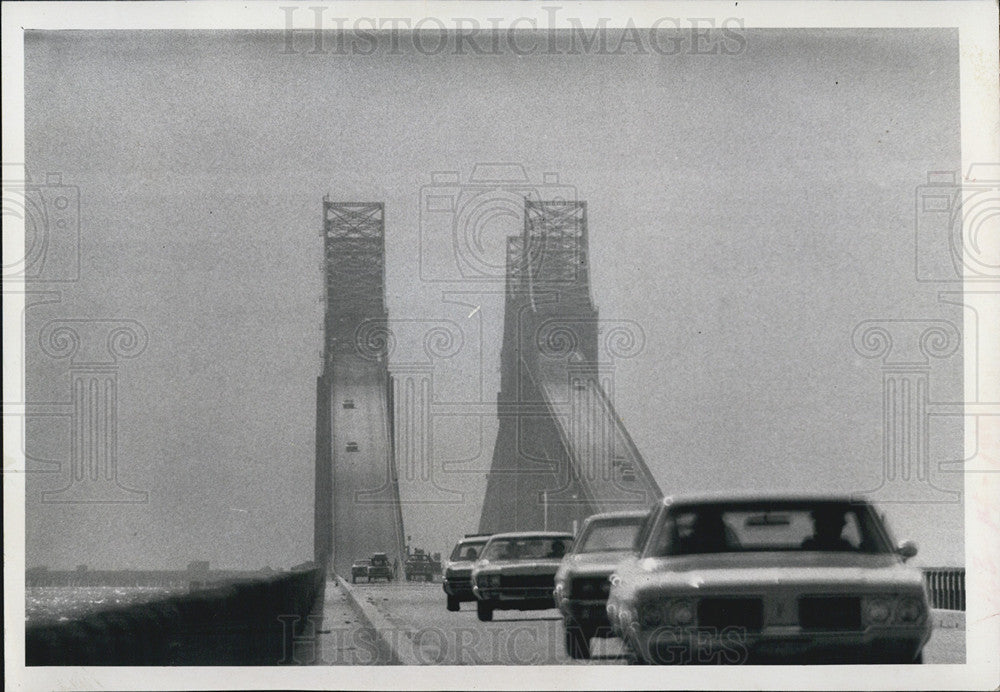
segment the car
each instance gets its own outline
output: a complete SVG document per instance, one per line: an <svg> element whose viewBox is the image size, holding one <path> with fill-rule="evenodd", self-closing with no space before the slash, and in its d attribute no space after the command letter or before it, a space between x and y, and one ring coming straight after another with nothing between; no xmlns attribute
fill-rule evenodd
<svg viewBox="0 0 1000 692"><path fill-rule="evenodd" d="M502 609L535 610L554 608L554 577L564 556L572 548L573 538L572 533L542 531L495 534L488 540L471 572L472 588L477 601L477 615L480 621L488 622L492 620L494 611Z"/></svg>
<svg viewBox="0 0 1000 692"><path fill-rule="evenodd" d="M594 637L610 637L611 633L606 613L606 606L610 585L609 579L614 568L634 547L640 527L650 513L650 508L642 510L611 512L593 515L585 520L571 551L565 557L555 575L554 599L564 618L564 640L567 653L573 659L585 659L590 657L590 639Z"/></svg>
<svg viewBox="0 0 1000 692"><path fill-rule="evenodd" d="M383 579L388 582L392 580L394 576L392 567L389 562L387 554L383 553L374 553L370 561L367 571L368 582Z"/></svg>
<svg viewBox="0 0 1000 692"><path fill-rule="evenodd" d="M905 562L917 552L913 542L896 543L873 505L857 496L813 495L708 495L664 498L640 532L641 547L618 564L612 576L607 611L612 628L637 663L920 663L931 629L928 595L920 571Z"/></svg>
<svg viewBox="0 0 1000 692"><path fill-rule="evenodd" d="M370 581L368 573L369 567L371 563L370 559L365 558L357 560L352 564L351 571L351 579L352 583L356 583L359 578L364 578Z"/></svg>
<svg viewBox="0 0 1000 692"><path fill-rule="evenodd" d="M472 589L471 575L472 567L489 538L490 534L468 534L456 544L444 568L443 579L443 589L446 595L446 606L448 611L456 612L460 610L460 603L477 601Z"/></svg>
<svg viewBox="0 0 1000 692"><path fill-rule="evenodd" d="M408 556L404 564L404 570L406 581L432 581L435 574L434 564L429 556L421 549L415 549L413 553Z"/></svg>

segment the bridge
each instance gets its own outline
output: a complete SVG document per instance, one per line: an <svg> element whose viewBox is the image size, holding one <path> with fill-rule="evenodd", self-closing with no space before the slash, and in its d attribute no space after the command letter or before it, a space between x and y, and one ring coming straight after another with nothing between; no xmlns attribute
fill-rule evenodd
<svg viewBox="0 0 1000 692"><path fill-rule="evenodd" d="M323 212L325 291L325 333L322 371L317 382L316 462L314 560L337 574L349 575L352 561L375 550L386 553L391 561L402 561L406 552L395 460L392 385L388 371L385 291L384 206L380 203L338 203L324 199Z"/></svg>
<svg viewBox="0 0 1000 692"><path fill-rule="evenodd" d="M425 414L416 425L412 411L427 411L428 390L404 370L395 378L388 367L391 338L385 299L385 207L379 202L339 202L323 199L325 302L323 365L317 380L314 561L271 576L226 575L227 584L193 584L190 594L175 594L156 602L114 608L66 621L29 624L26 639L28 665L79 665L464 664L572 664L563 649L561 617L552 609L527 618L519 611L501 612L492 623L477 622L468 603L460 613L447 612L438 583L385 583L350 585L344 579L355 559L379 551L402 563L406 548L396 462L425 461L430 453ZM500 390L497 397L498 428L479 525L482 532L549 528L570 530L591 513L649 506L662 492L613 406L612 356L636 337L617 322L599 321L590 286L586 202L524 201L524 232L508 239ZM958 663L965 660L964 569L925 569L937 627L925 653L927 663ZM598 642L592 663L623 663L627 660L617 639ZM82 582L80 572L30 575L36 585ZM146 584L151 575L93 575L94 584L124 579ZM179 580L191 582L191 567Z"/></svg>
<svg viewBox="0 0 1000 692"><path fill-rule="evenodd" d="M415 446L421 461L432 452L400 403L406 392L388 371L389 316L385 308L383 206L379 203L324 202L326 300L324 367L318 381L317 420L315 560L330 573L322 606L296 639L292 662L308 664L570 664L561 644L561 619L554 610L526 618L520 612L501 613L493 623L477 623L469 613L448 613L437 584L348 584L351 561L378 549L398 557L405 549L396 464L410 461ZM637 337L614 321L601 321L591 292L586 202L524 201L522 234L507 238L504 316L496 413L499 421L478 529L483 532L543 529L574 530L585 517L598 512L647 507L663 494L613 405L613 355ZM927 662L964 661L964 575L953 569L927 572L935 610L936 633L926 651ZM597 644L594 663L623 663L626 659L616 639Z"/></svg>
<svg viewBox="0 0 1000 692"><path fill-rule="evenodd" d="M501 386L497 401L499 425L479 527L482 532L555 528L571 529L595 512L647 507L663 494L617 414L608 394L603 342L614 344L620 333L602 333L590 290L586 202L525 201L523 234L508 238L504 329L501 356ZM388 320L384 292L384 209L381 203L332 202L324 199L325 334L323 368L317 385L315 560L341 575L349 575L351 562L376 550L388 553L391 560L402 560L405 546L397 476L394 383L387 367Z"/></svg>
<svg viewBox="0 0 1000 692"><path fill-rule="evenodd" d="M603 379L598 315L590 290L586 202L525 202L523 235L507 239L505 316L501 360L501 390L498 396L499 426L479 528L482 533L547 528L571 529L589 515L599 512L647 507L663 494L613 407ZM616 337L613 333L604 335L605 342Z"/></svg>

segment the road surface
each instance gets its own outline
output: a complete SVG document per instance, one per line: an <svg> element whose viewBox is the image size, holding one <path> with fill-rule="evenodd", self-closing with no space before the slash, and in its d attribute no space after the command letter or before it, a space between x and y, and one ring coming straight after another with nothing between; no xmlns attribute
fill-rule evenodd
<svg viewBox="0 0 1000 692"><path fill-rule="evenodd" d="M353 585L354 595L379 614L391 630L385 634L397 649L403 643L418 665L620 665L628 663L618 639L594 640L593 659L589 661L574 661L565 654L561 619L557 610L535 611L495 611L493 623L482 623L476 617L475 603L464 603L460 612L448 612L445 608L445 598L439 582L421 583L391 582ZM389 656L383 652L381 660L374 656L370 628L359 635L354 630L363 630L363 625L344 608L348 605L347 595L330 582L327 591L329 617L324 616L325 643L322 650L337 651L340 658L332 663L354 660L372 663L390 663ZM963 663L965 656L964 629L937 629L924 651L925 663ZM338 606L341 610L330 610L331 604Z"/></svg>

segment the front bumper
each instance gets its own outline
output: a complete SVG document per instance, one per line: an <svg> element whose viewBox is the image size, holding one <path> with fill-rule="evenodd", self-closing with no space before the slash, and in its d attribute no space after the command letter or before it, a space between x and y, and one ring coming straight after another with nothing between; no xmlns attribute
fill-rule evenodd
<svg viewBox="0 0 1000 692"><path fill-rule="evenodd" d="M443 582L442 587L446 594L457 598L461 601L472 601L476 600L470 579L451 579L446 577Z"/></svg>
<svg viewBox="0 0 1000 692"><path fill-rule="evenodd" d="M502 609L508 607L512 608L535 609L544 609L556 607L552 588L540 587L497 587L481 588L477 585L473 585L472 590L477 600L490 602L495 608Z"/></svg>
<svg viewBox="0 0 1000 692"><path fill-rule="evenodd" d="M681 628L665 626L647 629L633 623L625 628L624 638L630 647L644 660L655 663L726 663L730 664L753 663L913 663L930 637L930 630L922 627L869 629L862 631L836 632L803 631L800 627L767 627L759 632L748 632L739 627L715 628Z"/></svg>
<svg viewBox="0 0 1000 692"><path fill-rule="evenodd" d="M566 619L587 627L603 627L609 625L606 607L607 603L606 599L576 599L562 598L559 603L559 609Z"/></svg>

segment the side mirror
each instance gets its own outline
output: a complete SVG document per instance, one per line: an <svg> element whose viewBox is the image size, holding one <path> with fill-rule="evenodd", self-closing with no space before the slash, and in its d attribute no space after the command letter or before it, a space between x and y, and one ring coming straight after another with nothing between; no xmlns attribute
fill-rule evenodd
<svg viewBox="0 0 1000 692"><path fill-rule="evenodd" d="M904 561L908 560L916 555L918 551L917 545L912 541L905 541L899 545L896 552L902 557Z"/></svg>

